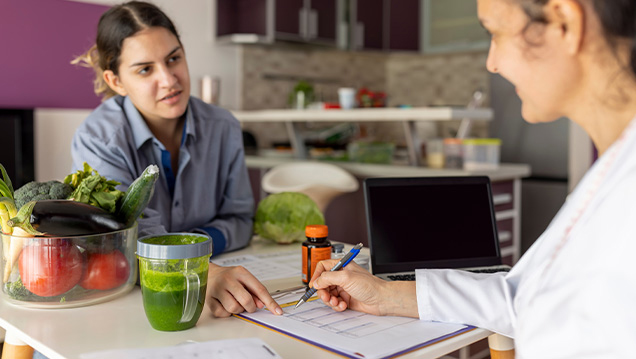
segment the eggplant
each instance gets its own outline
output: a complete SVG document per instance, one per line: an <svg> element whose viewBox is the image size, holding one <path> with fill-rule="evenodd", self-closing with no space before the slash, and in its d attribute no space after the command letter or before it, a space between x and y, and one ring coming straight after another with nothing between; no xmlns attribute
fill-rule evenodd
<svg viewBox="0 0 636 359"><path fill-rule="evenodd" d="M28 233L33 235L48 236L70 236L98 234L122 230L126 228L125 224L120 222L115 215L94 206L70 200L41 200L26 203L19 211L16 217L9 220L8 224L13 227L20 227Z"/></svg>

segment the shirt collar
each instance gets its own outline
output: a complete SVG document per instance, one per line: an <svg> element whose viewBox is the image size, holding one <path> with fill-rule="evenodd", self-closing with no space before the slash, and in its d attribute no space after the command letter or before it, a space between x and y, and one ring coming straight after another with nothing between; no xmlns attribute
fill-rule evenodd
<svg viewBox="0 0 636 359"><path fill-rule="evenodd" d="M155 138L141 115L127 95L124 99L124 111L131 125L135 146L138 149L149 140L154 140ZM186 119L185 128L186 134L195 137L194 124L194 118L191 110L191 103L189 102L186 112Z"/></svg>

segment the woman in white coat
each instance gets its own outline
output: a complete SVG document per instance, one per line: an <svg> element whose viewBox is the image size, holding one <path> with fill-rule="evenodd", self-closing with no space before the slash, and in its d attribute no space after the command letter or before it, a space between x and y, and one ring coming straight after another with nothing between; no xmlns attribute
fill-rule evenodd
<svg viewBox="0 0 636 359"><path fill-rule="evenodd" d="M453 270L417 270L415 282L384 282L353 264L338 272L328 272L335 261L324 261L318 267L312 281L321 299L338 311L348 308L381 315L398 315L416 317L426 320L472 324L514 338L517 358L619 358L636 357L636 270L634 264L636 247L636 0L477 0L480 21L492 36L487 69L511 80L523 102L522 115L530 123L548 122L566 116L581 126L592 138L600 157L575 189L545 232L507 274L476 274Z"/></svg>

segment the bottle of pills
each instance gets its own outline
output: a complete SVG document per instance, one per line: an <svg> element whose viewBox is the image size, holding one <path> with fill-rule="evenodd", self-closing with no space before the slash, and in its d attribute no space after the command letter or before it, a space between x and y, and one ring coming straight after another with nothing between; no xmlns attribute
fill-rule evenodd
<svg viewBox="0 0 636 359"><path fill-rule="evenodd" d="M302 245L302 280L304 284L308 284L314 272L318 262L331 258L331 244L327 238L328 236L328 227L325 225L308 225L305 230L306 240Z"/></svg>

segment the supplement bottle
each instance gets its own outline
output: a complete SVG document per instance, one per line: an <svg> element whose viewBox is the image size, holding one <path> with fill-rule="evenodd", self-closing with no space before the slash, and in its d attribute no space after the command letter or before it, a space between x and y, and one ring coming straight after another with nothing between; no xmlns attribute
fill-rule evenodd
<svg viewBox="0 0 636 359"><path fill-rule="evenodd" d="M305 230L306 238L307 239L302 245L302 280L304 284L308 284L314 272L318 262L331 258L331 244L328 240L328 227L325 225L308 225Z"/></svg>

